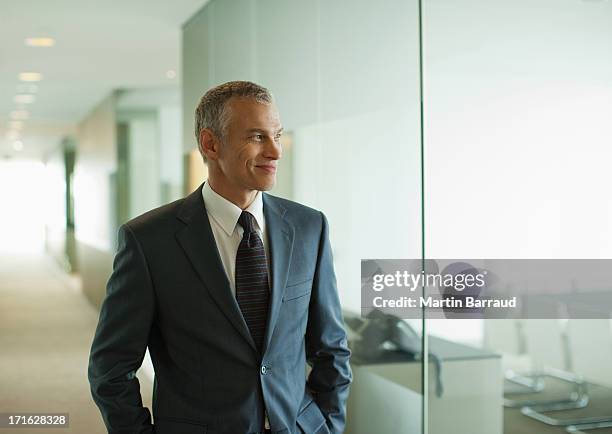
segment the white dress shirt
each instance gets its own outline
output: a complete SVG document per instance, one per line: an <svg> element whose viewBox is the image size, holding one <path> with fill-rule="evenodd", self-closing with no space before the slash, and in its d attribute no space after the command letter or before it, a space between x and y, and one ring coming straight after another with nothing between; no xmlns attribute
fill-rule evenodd
<svg viewBox="0 0 612 434"><path fill-rule="evenodd" d="M235 265L238 248L243 236L244 230L237 222L243 210L217 193L206 182L201 190L205 206L218 251L234 297L236 293L235 280ZM262 194L259 190L253 202L244 210L251 213L255 219L255 228L263 243L268 265L268 281L270 282L270 272L269 267L270 261L268 245L266 238L265 221L263 211L263 203ZM270 428L266 412L265 423L265 429Z"/></svg>
<svg viewBox="0 0 612 434"><path fill-rule="evenodd" d="M220 257L233 294L235 297L235 265L238 248L243 236L244 229L238 224L238 220L243 210L217 193L206 182L202 189L202 194L211 227ZM268 263L268 276L270 261L269 257L268 244L266 240L265 219L264 220L262 193L258 192L254 200L245 210L249 212L254 216L256 224L256 231L262 240Z"/></svg>

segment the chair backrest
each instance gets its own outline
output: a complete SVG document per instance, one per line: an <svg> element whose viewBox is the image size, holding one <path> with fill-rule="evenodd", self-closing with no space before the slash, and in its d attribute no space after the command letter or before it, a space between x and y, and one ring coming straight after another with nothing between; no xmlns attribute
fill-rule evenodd
<svg viewBox="0 0 612 434"><path fill-rule="evenodd" d="M570 355L572 362L573 371L588 381L612 387L612 341L611 324L610 319L569 319L567 325L567 330Z"/></svg>
<svg viewBox="0 0 612 434"><path fill-rule="evenodd" d="M567 351L564 344L563 331L562 324L559 319L554 318L552 319L526 319L522 321L526 345L526 350L530 357L532 364L535 369L544 368L552 368L567 371L569 368L566 363L567 357Z"/></svg>
<svg viewBox="0 0 612 434"><path fill-rule="evenodd" d="M510 355L519 355L523 352L521 346L519 332L519 323L514 319L487 319L483 321L483 347L490 350Z"/></svg>

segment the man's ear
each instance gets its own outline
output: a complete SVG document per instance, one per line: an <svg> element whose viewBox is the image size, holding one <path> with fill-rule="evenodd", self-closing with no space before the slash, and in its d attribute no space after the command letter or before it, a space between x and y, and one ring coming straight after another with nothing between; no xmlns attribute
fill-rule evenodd
<svg viewBox="0 0 612 434"><path fill-rule="evenodd" d="M220 141L210 129L206 128L201 130L199 139L199 150L201 154L205 160L214 160L218 159L218 156Z"/></svg>

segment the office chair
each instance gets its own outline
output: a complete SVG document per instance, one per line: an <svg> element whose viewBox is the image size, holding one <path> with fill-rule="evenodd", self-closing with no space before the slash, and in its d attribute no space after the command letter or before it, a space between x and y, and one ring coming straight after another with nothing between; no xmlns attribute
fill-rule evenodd
<svg viewBox="0 0 612 434"><path fill-rule="evenodd" d="M578 408L586 407L589 401L586 380L605 385L612 385L612 376L609 371L612 364L612 336L610 332L610 319L569 319L566 328L573 369L582 379L585 395L581 407L560 404L547 406L543 405L532 405L522 408L522 413L527 416L549 425L556 426L567 426L566 431L577 434L589 430L612 427L612 414L601 416L574 418L559 418L545 413L552 412L561 412ZM596 353L597 357L593 357Z"/></svg>
<svg viewBox="0 0 612 434"><path fill-rule="evenodd" d="M571 425L566 428L566 432L573 434L592 434L587 432L588 431L607 428L612 428L612 422L600 422L598 423L585 424L575 425Z"/></svg>
<svg viewBox="0 0 612 434"><path fill-rule="evenodd" d="M566 410L583 408L588 402L588 391L583 380L570 372L568 361L568 350L563 330L559 321L555 319L530 319L521 321L519 330L527 352L532 360L533 371L527 374L520 375L514 382L525 386L522 390L508 391L504 399L504 406L510 408L537 407L543 409L557 409ZM519 400L508 398L507 395L529 393L535 394L544 391L544 378L554 378L573 385L569 396L551 400L537 399L525 399Z"/></svg>
<svg viewBox="0 0 612 434"><path fill-rule="evenodd" d="M504 372L504 395L531 393L537 393L543 389L543 381L528 374L521 374L517 371L516 362L526 358L526 353L524 339L521 329L522 325L520 321L512 318L496 319L488 319L484 321L483 347L502 354L505 361L510 360L511 368L506 368ZM514 386L515 387L508 387L508 383Z"/></svg>

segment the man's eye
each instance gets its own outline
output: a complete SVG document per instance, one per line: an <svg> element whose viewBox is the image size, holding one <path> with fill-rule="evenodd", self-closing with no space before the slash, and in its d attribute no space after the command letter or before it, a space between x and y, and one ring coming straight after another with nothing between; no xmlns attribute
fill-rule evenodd
<svg viewBox="0 0 612 434"><path fill-rule="evenodd" d="M261 134L257 134L253 136L254 139L259 141L263 140L263 137L265 137Z"/></svg>

